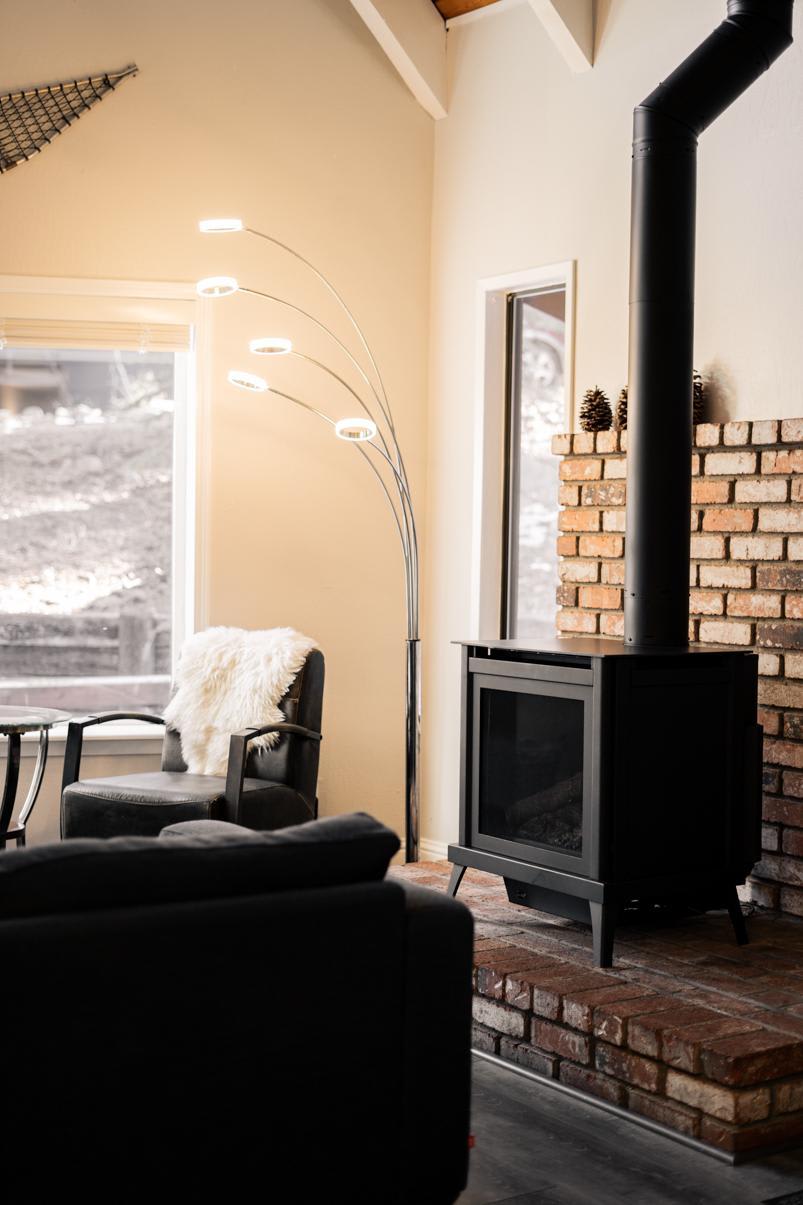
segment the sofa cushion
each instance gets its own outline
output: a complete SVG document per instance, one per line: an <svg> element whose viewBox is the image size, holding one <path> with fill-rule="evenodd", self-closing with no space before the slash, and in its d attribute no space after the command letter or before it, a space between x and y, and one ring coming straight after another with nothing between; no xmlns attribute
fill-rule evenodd
<svg viewBox="0 0 803 1205"><path fill-rule="evenodd" d="M164 839L181 839L192 838L204 844L223 841L238 842L261 839L262 834L256 830L223 820L201 819L173 823L163 828L158 836Z"/></svg>
<svg viewBox="0 0 803 1205"><path fill-rule="evenodd" d="M170 840L150 837L76 840L0 852L0 919L242 895L327 886L381 879L400 842L392 831L363 812L310 822L273 832L256 833L240 828L238 839L228 833L224 839L210 831L170 835Z"/></svg>

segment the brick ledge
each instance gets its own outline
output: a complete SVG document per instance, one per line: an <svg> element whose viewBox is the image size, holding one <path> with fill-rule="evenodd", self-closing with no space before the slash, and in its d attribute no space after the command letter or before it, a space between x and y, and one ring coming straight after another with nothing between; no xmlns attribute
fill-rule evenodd
<svg viewBox="0 0 803 1205"><path fill-rule="evenodd" d="M459 895L476 917L473 1043L477 1049L620 1108L738 1159L803 1141L803 922L764 913L750 919L751 946L735 947L727 918L710 913L664 929L631 927L619 930L615 968L601 971L592 966L588 928L509 904L501 880L469 869ZM420 863L393 869L393 874L443 891L448 878L449 863Z"/></svg>

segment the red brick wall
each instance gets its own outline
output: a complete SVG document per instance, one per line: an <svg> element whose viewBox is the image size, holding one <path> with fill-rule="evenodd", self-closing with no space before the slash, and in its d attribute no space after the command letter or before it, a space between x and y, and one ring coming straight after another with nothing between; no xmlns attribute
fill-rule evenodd
<svg viewBox="0 0 803 1205"><path fill-rule="evenodd" d="M803 505L803 419L697 425L692 467L690 598L689 640L755 649L759 655L760 718L765 734L763 855L751 887L755 902L803 916ZM564 458L560 467L560 571L558 627L563 634L623 635L622 593L624 569L627 432L556 436L552 451Z"/></svg>

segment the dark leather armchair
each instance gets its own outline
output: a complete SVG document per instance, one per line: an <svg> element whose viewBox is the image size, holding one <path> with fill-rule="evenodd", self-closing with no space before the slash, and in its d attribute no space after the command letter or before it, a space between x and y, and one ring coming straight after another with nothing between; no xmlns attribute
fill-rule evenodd
<svg viewBox="0 0 803 1205"><path fill-rule="evenodd" d="M279 829L315 818L325 659L320 651L312 650L280 705L286 721L259 728L249 728L231 736L227 777L189 773L181 753L180 733L168 727L165 732L161 771L85 780L79 779L84 731L89 727L117 719L137 719L156 724L165 723L161 716L111 711L69 722L62 786L61 831L64 838L157 835L165 826L186 820L221 819L259 830ZM273 749L249 748L250 741L268 732L280 732L280 740Z"/></svg>

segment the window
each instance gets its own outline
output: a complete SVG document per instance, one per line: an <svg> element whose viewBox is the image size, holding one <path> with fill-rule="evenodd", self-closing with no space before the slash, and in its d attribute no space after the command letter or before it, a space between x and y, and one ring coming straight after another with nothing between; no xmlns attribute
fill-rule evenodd
<svg viewBox="0 0 803 1205"><path fill-rule="evenodd" d="M557 570L558 460L551 453L551 436L566 429L566 359L567 287L565 282L507 296L507 396L506 497L502 613L505 637L541 638L555 635Z"/></svg>
<svg viewBox="0 0 803 1205"><path fill-rule="evenodd" d="M190 530L187 496L192 367L189 326L3 319L0 331L0 702L54 706L69 709L161 709L168 697L174 643L180 641L190 581L187 544Z"/></svg>

